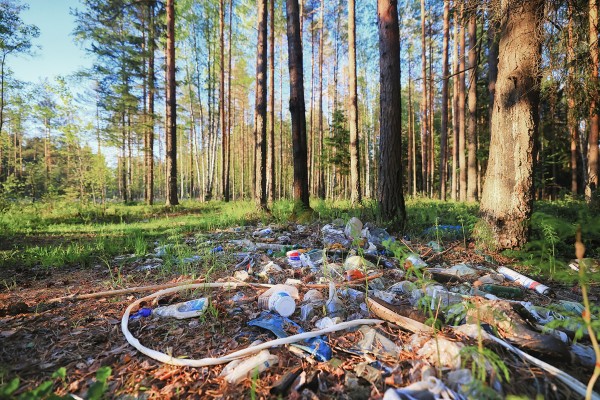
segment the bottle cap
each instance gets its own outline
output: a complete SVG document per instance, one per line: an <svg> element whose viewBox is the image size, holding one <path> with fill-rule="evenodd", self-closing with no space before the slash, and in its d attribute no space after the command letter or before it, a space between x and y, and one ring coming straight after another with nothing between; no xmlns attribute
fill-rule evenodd
<svg viewBox="0 0 600 400"><path fill-rule="evenodd" d="M269 309L277 312L282 316L287 317L293 314L295 310L296 305L294 300L288 293L284 292L277 292L270 296L268 303Z"/></svg>

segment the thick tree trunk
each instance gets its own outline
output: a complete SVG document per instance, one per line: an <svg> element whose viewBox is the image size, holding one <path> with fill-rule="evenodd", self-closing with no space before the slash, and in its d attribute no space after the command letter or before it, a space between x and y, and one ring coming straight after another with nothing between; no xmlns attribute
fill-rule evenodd
<svg viewBox="0 0 600 400"><path fill-rule="evenodd" d="M455 0L453 7L454 38L453 39L453 86L452 109L453 138L452 153L452 176L451 199L456 201L458 198L458 193L459 155L458 151L459 145L459 91L459 60L458 44L459 26L456 3L456 0Z"/></svg>
<svg viewBox="0 0 600 400"><path fill-rule="evenodd" d="M166 202L167 206L178 205L177 182L176 117L176 88L175 65L175 21L174 0L167 0L166 7L167 13L166 72L166 151L167 183L166 187L167 191Z"/></svg>
<svg viewBox="0 0 600 400"><path fill-rule="evenodd" d="M318 190L317 188L319 199L325 199L325 167L322 162L324 137L323 124L323 62L324 40L324 8L325 2L322 2L320 9L320 23L319 46L319 94L318 107L319 111L318 120L319 144L319 165Z"/></svg>
<svg viewBox="0 0 600 400"><path fill-rule="evenodd" d="M294 212L298 216L304 212L310 211L307 166L307 150L306 127L304 95L302 49L298 0L286 0L289 67L290 81L290 109L292 121L292 140L293 162L293 195L295 203Z"/></svg>
<svg viewBox="0 0 600 400"><path fill-rule="evenodd" d="M274 6L275 0L270 0L269 17L270 21L269 44L269 83L270 87L269 100L269 105L270 109L269 114L269 143L267 155L268 185L268 202L273 203L275 196L275 191L276 187L275 180L275 100L275 75L274 71L275 67L275 48L274 44L275 30L275 8Z"/></svg>
<svg viewBox="0 0 600 400"><path fill-rule="evenodd" d="M571 183L571 191L574 196L577 195L578 189L577 166L577 155L578 133L575 111L575 92L574 88L575 74L575 69L573 64L575 59L574 48L573 15L573 7L569 1L568 7L567 50L567 62L568 66L567 87L567 126L570 138L570 161Z"/></svg>
<svg viewBox="0 0 600 400"><path fill-rule="evenodd" d="M544 0L526 1L513 1L502 1L500 12L502 18L500 28L498 76L492 118L492 127L489 159L483 191L480 210L482 221L482 233L486 236L492 235L496 247L500 249L521 247L527 240L528 228L527 223L531 215L533 196L533 179L534 139L538 129L539 67L541 56L539 30L543 13Z"/></svg>
<svg viewBox="0 0 600 400"><path fill-rule="evenodd" d="M228 202L230 199L229 168L229 155L227 151L229 144L229 133L226 124L225 101L225 46L224 42L225 32L224 22L225 6L225 0L219 0L219 60L220 67L219 88L219 114L220 118L219 123L222 140L221 153L221 188L224 202Z"/></svg>
<svg viewBox="0 0 600 400"><path fill-rule="evenodd" d="M459 172L459 201L466 201L467 197L467 173L466 156L465 152L466 148L466 140L465 127L466 123L465 112L465 97L466 93L465 80L465 59L466 55L465 26L461 23L459 27L460 31L459 36L459 84L458 103L459 135L458 140ZM464 16L464 5L461 5L461 20Z"/></svg>
<svg viewBox="0 0 600 400"><path fill-rule="evenodd" d="M447 166L447 158L448 154L447 147L448 125L448 79L449 81L448 73L449 69L448 60L449 24L449 0L444 0L443 23L442 67L442 104L441 113L442 113L440 141L440 161L439 166L440 188L440 200L446 200Z"/></svg>
<svg viewBox="0 0 600 400"><path fill-rule="evenodd" d="M590 127L588 139L588 178L585 193L587 202L600 202L592 198L597 195L598 183L598 155L599 151L598 147L600 119L598 113L598 72L599 64L598 33L598 7L597 0L589 0L589 36L590 58L590 76L591 88L590 99L589 122Z"/></svg>
<svg viewBox="0 0 600 400"><path fill-rule="evenodd" d="M351 197L351 203L356 204L361 202L362 198L360 176L360 168L358 118L357 87L356 54L356 38L355 15L355 0L348 0L348 20L349 72L349 94L350 106L349 115L350 137Z"/></svg>
<svg viewBox="0 0 600 400"><path fill-rule="evenodd" d="M476 156L477 150L477 81L477 27L475 11L473 9L473 13L470 17L468 26L469 34L469 83L468 106L469 111L468 130L468 143L467 147L468 153L468 166L467 200L471 202L478 200L477 179L477 160Z"/></svg>
<svg viewBox="0 0 600 400"><path fill-rule="evenodd" d="M260 208L267 209L266 164L267 142L267 36L267 0L258 0L258 34L257 57L256 80L255 131L256 143L255 147L256 161L256 176L255 199Z"/></svg>
<svg viewBox="0 0 600 400"><path fill-rule="evenodd" d="M380 219L389 223L391 228L403 232L406 215L403 193L403 188L401 129L401 105L399 37L397 0L378 0L378 15L380 67L380 140L378 198Z"/></svg>
<svg viewBox="0 0 600 400"><path fill-rule="evenodd" d="M421 111L421 157L422 192L427 195L428 191L428 168L429 164L428 155L428 145L429 141L428 137L429 131L429 122L427 104L428 103L426 65L426 49L425 16L425 0L421 0L421 65L422 93L420 109Z"/></svg>

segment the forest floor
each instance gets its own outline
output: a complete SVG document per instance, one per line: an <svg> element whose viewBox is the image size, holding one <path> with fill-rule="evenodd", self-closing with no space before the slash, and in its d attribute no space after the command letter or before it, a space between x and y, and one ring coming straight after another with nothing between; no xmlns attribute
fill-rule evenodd
<svg viewBox="0 0 600 400"><path fill-rule="evenodd" d="M459 236L444 236L429 242L423 237L407 241L397 237L395 254L380 252L377 266L363 266L352 274L382 275L373 279L366 278L352 287L371 298L381 297L395 305L379 301L386 309L434 327L433 333L411 333L402 323L386 321L374 326L377 339L370 343L374 332L367 327L344 330L326 335L325 341L332 349L332 357L322 361L294 347L285 346L268 349L279 358L277 363L234 384L220 376L225 364L199 368L170 366L142 354L127 342L121 330L121 318L128 305L151 292L138 292L117 296L51 301L65 296L168 283L232 281L237 270L249 272L248 284L284 283L288 279L299 279L300 300L310 288L316 287L327 300L329 279L338 284L344 320L380 317L343 293L349 286L343 264L365 241L340 246L328 244L322 229L326 222L307 225L276 223L188 232L173 244L166 240L143 256L125 253L85 267L71 265L60 268L4 266L0 271L0 363L0 398L27 394L47 381L52 381L52 391L61 396L72 394L86 398L96 398L91 390L99 367L111 367L111 374L103 388L108 398L275 398L382 398L386 390L429 380L444 384L448 393L473 398L503 398L509 394L534 398L540 393L545 399L581 397L554 375L485 338L481 331L474 337L454 329L452 325L473 321L474 309L478 320L492 327L495 334L520 347L524 351L555 366L586 385L592 373L589 361L575 355L570 346L541 333L539 324L513 302L465 297L461 316L451 318L450 306L443 309L441 297L426 290L437 281L447 290L466 293L475 280L504 264L528 273L504 255L480 252L473 242ZM262 316L256 300L265 288L254 285L228 290L219 289L189 290L160 298L158 305L171 304L202 296L210 299L210 308L199 317L181 320L152 317L129 320L129 330L143 345L178 358L193 359L222 356L247 347L256 340L268 341L276 338L271 332L247 323ZM327 268L291 268L284 252L248 249L249 243L293 244L302 249L327 249ZM581 286L575 281L553 281L539 279L553 290L551 297L523 289L523 301L553 310L558 316L557 303L581 302ZM474 274L453 279L443 275L423 273L429 267L447 268L462 263L472 266ZM324 317L325 306L320 306L305 321L300 318L299 306L289 318L307 331L316 330L315 323ZM424 291L422 300L415 302L415 294L389 290L392 285L408 279ZM417 269L404 260L411 251L428 264L426 269ZM596 280L589 283L591 301L597 308L600 290ZM570 325L557 328L572 336L578 325ZM259 272L271 261L282 269ZM9 396L10 383L19 378L18 388ZM491 319L483 314L489 305L495 312ZM295 334L298 328L286 324L287 334ZM64 377L53 375L61 366L66 369ZM279 385L282 378L291 376L291 383ZM239 262L249 252L251 261ZM439 300L437 307L429 307L433 299ZM260 233L268 225L272 233ZM378 335L392 340L393 347ZM579 343L590 344L584 335ZM506 281L503 286L519 287ZM156 307L148 301L141 306Z"/></svg>

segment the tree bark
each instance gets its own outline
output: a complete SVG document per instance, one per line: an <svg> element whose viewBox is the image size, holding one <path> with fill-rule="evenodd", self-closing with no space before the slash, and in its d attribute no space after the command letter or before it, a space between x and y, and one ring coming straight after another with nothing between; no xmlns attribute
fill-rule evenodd
<svg viewBox="0 0 600 400"><path fill-rule="evenodd" d="M255 148L256 160L256 178L255 199L258 205L262 209L267 209L266 164L267 142L267 54L267 0L258 0L258 34L257 57L256 80L255 130L256 144Z"/></svg>
<svg viewBox="0 0 600 400"><path fill-rule="evenodd" d="M274 202L276 185L275 182L275 103L275 74L274 70L275 66L275 49L274 45L275 29L275 6L274 8L275 0L270 0L270 15L269 50L270 54L269 71L269 82L270 86L269 101L269 105L270 109L269 114L269 144L267 156L267 168L269 176L268 185L268 202L270 203Z"/></svg>
<svg viewBox="0 0 600 400"><path fill-rule="evenodd" d="M458 46L459 26L457 11L456 0L455 0L453 6L453 21L454 25L453 32L453 86L452 109L453 138L452 153L452 174L451 199L456 201L458 198L458 193L459 187L458 183L459 167L459 152L458 154L459 143L458 139L460 130L459 125L459 72L459 50Z"/></svg>
<svg viewBox="0 0 600 400"><path fill-rule="evenodd" d="M498 76L494 103L489 160L483 190L480 210L483 234L487 237L492 236L493 242L498 249L519 248L526 242L528 231L527 223L531 215L533 198L533 180L534 140L538 128L539 68L541 57L539 30L543 14L544 0L520 1L502 1L500 12L501 17L499 51Z"/></svg>
<svg viewBox="0 0 600 400"><path fill-rule="evenodd" d="M599 199L592 199L597 195L598 181L598 155L599 151L598 147L600 119L598 113L598 67L599 60L598 37L598 9L597 0L589 0L589 36L590 58L590 79L591 85L590 102L589 121L590 127L588 139L588 178L585 193L586 201L597 203Z"/></svg>
<svg viewBox="0 0 600 400"><path fill-rule="evenodd" d="M477 56L477 27L475 10L472 10L472 14L469 19L468 32L469 30L469 69L470 67L469 80L468 109L469 109L468 132L468 143L467 147L468 153L468 164L467 168L468 172L467 187L467 200L471 202L477 201L478 197L477 184L477 160L476 156L477 150Z"/></svg>
<svg viewBox="0 0 600 400"><path fill-rule="evenodd" d="M401 105L399 36L397 0L378 0L378 17L380 64L380 140L378 195L379 215L382 221L388 221L392 229L403 231L406 218L403 190L401 128Z"/></svg>
<svg viewBox="0 0 600 400"><path fill-rule="evenodd" d="M459 201L466 201L467 197L467 173L466 156L465 152L466 148L465 122L465 97L466 93L465 80L465 61L466 53L465 49L466 45L465 36L465 26L461 21L459 27L460 31L459 36L459 84L458 103L459 135L458 139L459 175ZM462 20L464 17L464 5L461 5L460 18Z"/></svg>
<svg viewBox="0 0 600 400"><path fill-rule="evenodd" d="M324 137L323 124L323 62L324 40L324 6L325 2L322 2L320 9L320 23L319 46L319 94L318 107L319 111L318 120L319 142L319 165L318 190L318 195L320 199L325 199L325 167L322 162Z"/></svg>
<svg viewBox="0 0 600 400"><path fill-rule="evenodd" d="M442 113L440 141L440 162L439 166L440 188L440 200L446 200L447 166L447 158L448 154L447 147L448 125L448 70L449 72L448 57L449 27L449 0L444 0L443 23L442 67L442 102L441 113Z"/></svg>
<svg viewBox="0 0 600 400"><path fill-rule="evenodd" d="M167 0L166 6L167 16L167 34L166 51L167 55L166 62L166 108L166 151L167 183L166 187L167 191L166 202L166 206L173 206L178 204L177 181L176 118L176 88L175 65L175 19L174 0Z"/></svg>
<svg viewBox="0 0 600 400"><path fill-rule="evenodd" d="M294 213L298 216L305 212L310 212L307 167L307 144L303 76L303 61L298 0L286 0L288 49L290 82L290 108L292 123L293 180Z"/></svg>
<svg viewBox="0 0 600 400"><path fill-rule="evenodd" d="M567 62L568 66L567 85L567 128L569 132L570 140L570 161L571 183L571 192L574 196L577 195L578 189L577 164L577 155L578 133L577 123L575 113L575 89L574 91L575 74L574 61L575 63L573 28L573 9L570 1L567 6L568 6L567 49Z"/></svg>
<svg viewBox="0 0 600 400"><path fill-rule="evenodd" d="M357 87L356 45L355 7L355 0L348 0L348 28L349 52L348 56L349 68L349 95L350 105L349 116L350 138L350 152L351 186L351 203L356 204L362 201L360 173L360 168L358 118Z"/></svg>
<svg viewBox="0 0 600 400"><path fill-rule="evenodd" d="M427 106L428 101L427 88L426 61L425 10L425 0L421 0L421 60L422 95L420 108L421 112L421 157L422 192L426 194L428 193L428 168L429 164L428 155L428 136L429 130L428 128L429 122Z"/></svg>
<svg viewBox="0 0 600 400"><path fill-rule="evenodd" d="M222 140L221 153L221 187L224 201L227 202L230 200L229 167L229 155L227 151L229 144L229 133L226 124L225 101L225 46L224 42L225 32L224 22L225 6L225 0L220 0L219 3L219 58L220 62L219 95L219 114L220 118L219 123Z"/></svg>

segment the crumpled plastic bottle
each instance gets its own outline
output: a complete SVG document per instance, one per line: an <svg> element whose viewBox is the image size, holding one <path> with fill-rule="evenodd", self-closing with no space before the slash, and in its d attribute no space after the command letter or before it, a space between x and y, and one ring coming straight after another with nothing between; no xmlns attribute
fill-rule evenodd
<svg viewBox="0 0 600 400"><path fill-rule="evenodd" d="M326 308L328 315L332 318L338 316L342 317L343 311L343 304L337 295L336 287L333 281L329 281L329 298L326 303Z"/></svg>
<svg viewBox="0 0 600 400"><path fill-rule="evenodd" d="M208 305L208 298L201 298L166 306L159 307L153 310L152 314L162 317L173 317L177 319L184 319L199 316L204 312Z"/></svg>

